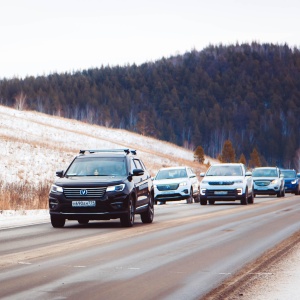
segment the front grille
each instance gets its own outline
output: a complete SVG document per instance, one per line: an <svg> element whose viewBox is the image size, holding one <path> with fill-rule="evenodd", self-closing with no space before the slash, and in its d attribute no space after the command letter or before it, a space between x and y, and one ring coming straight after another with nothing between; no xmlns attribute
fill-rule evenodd
<svg viewBox="0 0 300 300"><path fill-rule="evenodd" d="M179 184L167 184L165 185L157 185L157 189L160 191L176 190L178 189Z"/></svg>
<svg viewBox="0 0 300 300"><path fill-rule="evenodd" d="M212 181L214 182L209 182L209 186L210 185L218 186L223 185L221 186L226 185L232 185L235 183L232 181Z"/></svg>
<svg viewBox="0 0 300 300"><path fill-rule="evenodd" d="M255 184L258 186L268 186L270 183L270 181L255 181Z"/></svg>
<svg viewBox="0 0 300 300"><path fill-rule="evenodd" d="M211 197L209 196L218 197L224 198L229 197L236 197L237 195L236 190L225 190L223 191L227 193L225 194L216 194L222 191L216 190L206 190L206 196Z"/></svg>
<svg viewBox="0 0 300 300"><path fill-rule="evenodd" d="M74 199L78 198L85 199L91 199L100 198L104 195L106 191L106 187L98 187L94 188L64 188L64 194L67 199Z"/></svg>

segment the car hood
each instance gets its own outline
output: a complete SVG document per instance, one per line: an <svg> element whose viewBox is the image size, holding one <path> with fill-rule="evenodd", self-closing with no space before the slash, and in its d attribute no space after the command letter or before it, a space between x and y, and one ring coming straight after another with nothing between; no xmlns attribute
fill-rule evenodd
<svg viewBox="0 0 300 300"><path fill-rule="evenodd" d="M155 180L154 179L153 184L173 184L182 182L187 181L188 181L188 178L175 178L171 179L165 179Z"/></svg>
<svg viewBox="0 0 300 300"><path fill-rule="evenodd" d="M281 179L277 177L253 177L253 181L272 181L277 179Z"/></svg>
<svg viewBox="0 0 300 300"><path fill-rule="evenodd" d="M219 181L225 182L227 181L231 181L244 180L245 177L243 176L205 176L203 179L203 180L208 181L214 181L212 182Z"/></svg>
<svg viewBox="0 0 300 300"><path fill-rule="evenodd" d="M115 185L123 183L126 179L127 181L126 177L122 176L72 176L74 177L69 177L61 178L55 181L55 184L64 187L86 186L102 186Z"/></svg>

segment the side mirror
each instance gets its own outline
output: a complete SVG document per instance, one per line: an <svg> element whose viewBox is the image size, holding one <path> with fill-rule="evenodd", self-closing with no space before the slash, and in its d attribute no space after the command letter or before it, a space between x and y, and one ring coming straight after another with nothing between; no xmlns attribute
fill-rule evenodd
<svg viewBox="0 0 300 300"><path fill-rule="evenodd" d="M190 178L195 178L196 177L196 173L195 175L194 173L190 175Z"/></svg>
<svg viewBox="0 0 300 300"><path fill-rule="evenodd" d="M204 177L205 175L204 171L203 173L202 171L200 174L200 177Z"/></svg>
<svg viewBox="0 0 300 300"><path fill-rule="evenodd" d="M62 170L58 170L60 171L56 171L56 176L62 178L63 176L64 171Z"/></svg>
<svg viewBox="0 0 300 300"><path fill-rule="evenodd" d="M252 176L252 172L248 171L245 173L245 176Z"/></svg>
<svg viewBox="0 0 300 300"><path fill-rule="evenodd" d="M144 175L144 170L142 169L133 169L132 174L132 176L139 176Z"/></svg>

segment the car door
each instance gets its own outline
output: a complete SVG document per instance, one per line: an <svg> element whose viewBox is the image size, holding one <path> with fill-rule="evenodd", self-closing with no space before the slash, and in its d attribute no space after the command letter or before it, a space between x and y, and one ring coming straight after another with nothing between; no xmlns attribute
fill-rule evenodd
<svg viewBox="0 0 300 300"><path fill-rule="evenodd" d="M133 160L132 158L132 169L142 169L144 172L144 174L139 176L133 176L133 181L135 185L137 196L137 202L136 206L137 208L148 204L150 195L149 188L149 180L151 180L150 176L144 166L142 162L138 159L134 158Z"/></svg>

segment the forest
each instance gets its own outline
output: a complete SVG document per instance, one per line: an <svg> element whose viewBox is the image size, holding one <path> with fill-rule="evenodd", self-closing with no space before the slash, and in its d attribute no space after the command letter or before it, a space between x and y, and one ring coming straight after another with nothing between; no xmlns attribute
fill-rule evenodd
<svg viewBox="0 0 300 300"><path fill-rule="evenodd" d="M215 158L220 154L225 141L230 140L235 150L237 160L242 155L249 161L253 148L257 150L264 164L273 165L286 168L299 168L300 148L300 54L298 47L291 48L287 45L253 43L249 44L219 45L210 45L201 51L193 50L183 54L160 59L154 62L146 62L140 65L106 66L79 71L51 74L37 77L29 76L25 78L1 78L0 83L0 104L21 109L35 110L44 113L83 121L108 127L121 128L174 143L193 150L200 145L204 150L205 154Z"/></svg>

